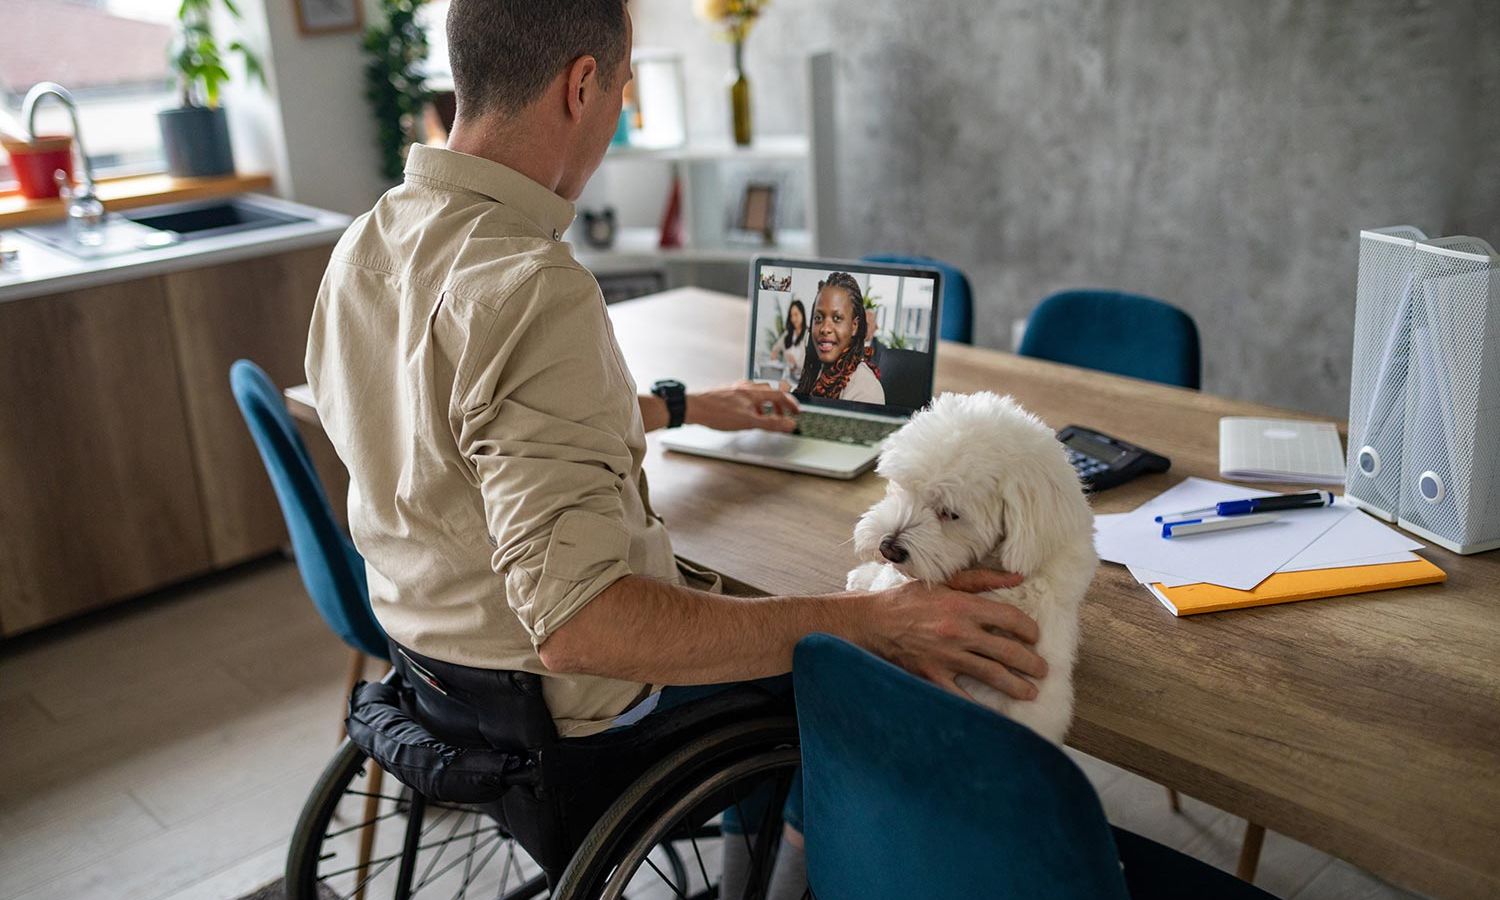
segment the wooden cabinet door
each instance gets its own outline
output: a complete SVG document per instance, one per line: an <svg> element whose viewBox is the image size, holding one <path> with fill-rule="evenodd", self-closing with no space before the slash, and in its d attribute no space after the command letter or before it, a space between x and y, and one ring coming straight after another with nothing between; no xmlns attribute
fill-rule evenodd
<svg viewBox="0 0 1500 900"><path fill-rule="evenodd" d="M332 244L165 276L166 290L202 495L210 550L214 566L222 566L263 555L285 545L288 539L282 515L265 469L228 386L231 363L247 357L266 371L279 388L303 382L307 334L317 291L332 250ZM335 511L343 512L342 468L322 436L307 444L324 477Z"/></svg>
<svg viewBox="0 0 1500 900"><path fill-rule="evenodd" d="M0 544L0 621L10 635L207 571L210 563L162 281L149 279L0 304Z"/></svg>

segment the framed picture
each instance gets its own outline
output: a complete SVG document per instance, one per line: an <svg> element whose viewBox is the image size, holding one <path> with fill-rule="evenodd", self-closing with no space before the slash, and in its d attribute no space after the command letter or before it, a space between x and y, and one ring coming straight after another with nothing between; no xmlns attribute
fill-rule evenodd
<svg viewBox="0 0 1500 900"><path fill-rule="evenodd" d="M768 245L774 243L776 219L776 205L778 185L770 182L752 181L745 185L737 219L732 230L740 237L757 238Z"/></svg>
<svg viewBox="0 0 1500 900"><path fill-rule="evenodd" d="M362 27L362 0L291 0L295 7L300 34L313 35L357 31Z"/></svg>

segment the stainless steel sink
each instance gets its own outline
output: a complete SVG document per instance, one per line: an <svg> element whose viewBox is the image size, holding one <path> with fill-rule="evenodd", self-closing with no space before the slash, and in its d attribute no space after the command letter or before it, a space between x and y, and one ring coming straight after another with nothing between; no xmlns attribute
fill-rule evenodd
<svg viewBox="0 0 1500 900"><path fill-rule="evenodd" d="M178 235L179 240L187 241L264 228L310 221L306 218L264 208L251 202L236 198L225 201L193 202L154 207L123 213L123 217L134 223Z"/></svg>
<svg viewBox="0 0 1500 900"><path fill-rule="evenodd" d="M241 197L227 200L196 201L151 207L106 215L96 245L84 245L77 242L67 222L17 229L18 233L80 259L97 259L170 246L177 243L309 221L307 218L269 209Z"/></svg>

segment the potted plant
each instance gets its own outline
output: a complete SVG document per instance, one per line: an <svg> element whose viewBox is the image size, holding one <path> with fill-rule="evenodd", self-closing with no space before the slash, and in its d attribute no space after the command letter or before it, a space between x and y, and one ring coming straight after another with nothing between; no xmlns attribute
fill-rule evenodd
<svg viewBox="0 0 1500 900"><path fill-rule="evenodd" d="M181 0L178 12L179 28L169 60L170 67L178 76L181 106L160 111L158 116L169 173L177 177L196 177L232 174L234 166L226 115L219 101L222 86L230 79L226 56L212 30L211 18L216 4L221 3L230 16L237 20L241 16L233 0ZM259 57L237 38L227 45L227 50L241 57L248 77L264 84L264 72Z"/></svg>

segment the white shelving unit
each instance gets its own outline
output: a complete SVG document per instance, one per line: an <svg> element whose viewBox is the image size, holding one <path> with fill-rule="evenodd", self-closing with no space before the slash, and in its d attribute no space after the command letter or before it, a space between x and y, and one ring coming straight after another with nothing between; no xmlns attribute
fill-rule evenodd
<svg viewBox="0 0 1500 900"><path fill-rule="evenodd" d="M602 277L618 273L658 272L666 287L690 283L744 286L749 261L759 254L814 255L837 247L833 202L832 55L825 52L808 57L808 130L806 134L758 136L752 145L740 148L727 140L709 141L690 140L683 146L666 148L612 147L578 205L580 210L614 207L618 226L613 246L596 250L583 239L582 215L568 236L579 259ZM746 182L767 180L778 184L775 241L769 244L736 236L730 226L738 212ZM664 249L659 247L660 229L674 174L681 180L683 247Z"/></svg>

